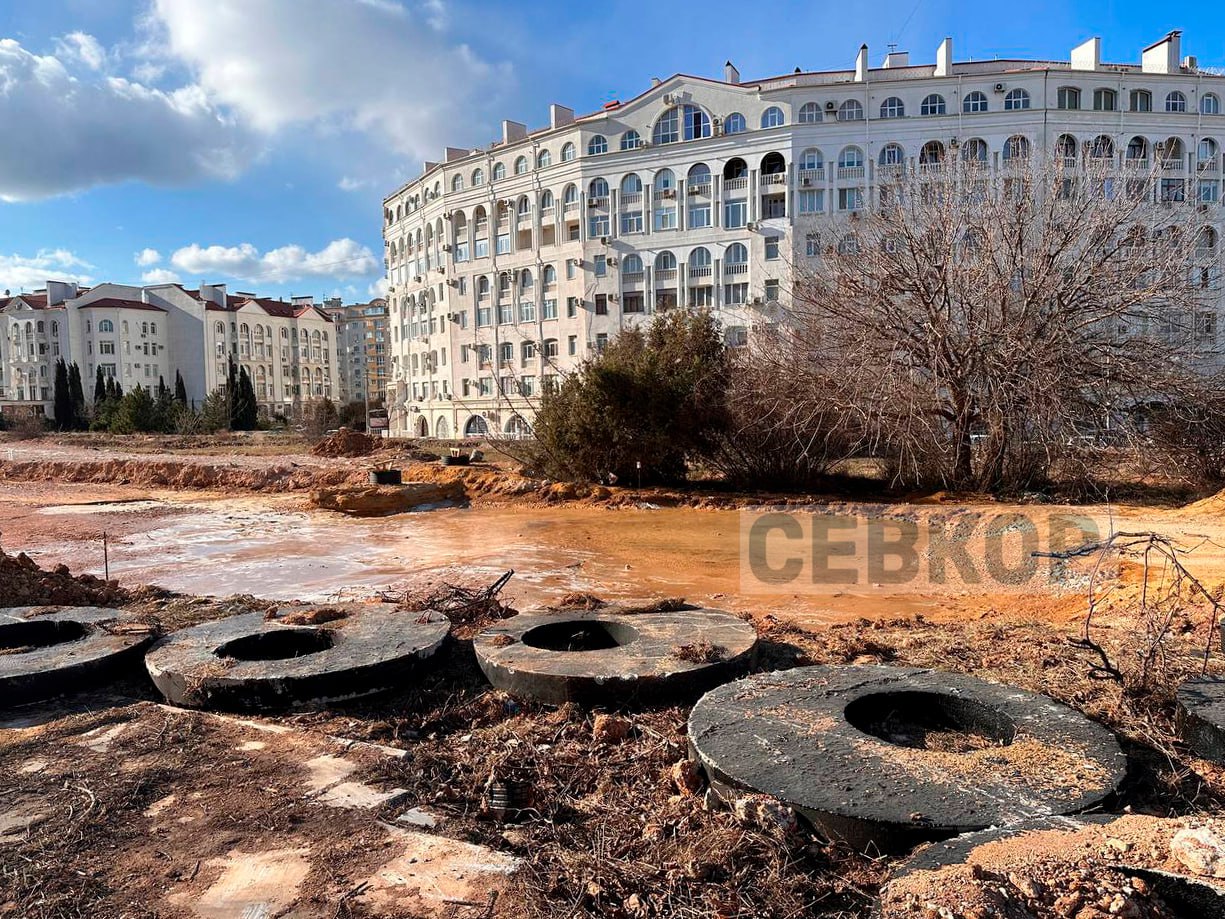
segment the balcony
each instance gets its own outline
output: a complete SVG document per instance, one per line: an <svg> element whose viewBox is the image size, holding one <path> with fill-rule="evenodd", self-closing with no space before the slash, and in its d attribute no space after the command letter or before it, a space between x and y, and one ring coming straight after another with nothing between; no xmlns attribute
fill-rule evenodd
<svg viewBox="0 0 1225 919"><path fill-rule="evenodd" d="M689 185L687 191L690 196L701 197L710 197L712 192L712 185L708 182L706 183Z"/></svg>
<svg viewBox="0 0 1225 919"><path fill-rule="evenodd" d="M1149 161L1147 157L1134 157L1128 156L1126 160L1126 165L1130 168L1140 170L1148 170L1149 166Z"/></svg>
<svg viewBox="0 0 1225 919"><path fill-rule="evenodd" d="M592 197L588 199L588 207L593 208L608 208L609 199L606 197Z"/></svg>
<svg viewBox="0 0 1225 919"><path fill-rule="evenodd" d="M639 193L627 194L622 195L620 201L621 205L626 209L641 205L643 201L643 195L640 191Z"/></svg>
<svg viewBox="0 0 1225 919"><path fill-rule="evenodd" d="M777 186L785 186L787 181L786 173L778 173L764 174L760 177L762 187Z"/></svg>
<svg viewBox="0 0 1225 919"><path fill-rule="evenodd" d="M540 216L543 221L552 219L555 213L555 208L551 206L543 207L540 212Z"/></svg>
<svg viewBox="0 0 1225 919"><path fill-rule="evenodd" d="M708 278L712 276L713 271L711 265L693 265L688 267L688 276L690 279L699 278Z"/></svg>
<svg viewBox="0 0 1225 919"><path fill-rule="evenodd" d="M1166 160L1162 162L1162 172L1167 175L1180 176L1185 174L1186 170L1185 161L1181 160Z"/></svg>
<svg viewBox="0 0 1225 919"><path fill-rule="evenodd" d="M729 277L742 276L747 275L749 266L747 262L741 262L739 263L728 263L724 265L724 276Z"/></svg>
<svg viewBox="0 0 1225 919"><path fill-rule="evenodd" d="M622 279L623 283L630 284L642 283L645 279L645 271L639 271L635 272L622 272Z"/></svg>
<svg viewBox="0 0 1225 919"><path fill-rule="evenodd" d="M807 187L824 181L825 177L825 170L824 166L807 169L801 169L799 172L799 183L801 187Z"/></svg>
<svg viewBox="0 0 1225 919"><path fill-rule="evenodd" d="M744 190L748 188L748 181L747 177L726 179L723 184L724 190L728 192Z"/></svg>
<svg viewBox="0 0 1225 919"><path fill-rule="evenodd" d="M837 179L844 180L863 179L865 176L865 166L841 166L837 168Z"/></svg>
<svg viewBox="0 0 1225 919"><path fill-rule="evenodd" d="M657 269L654 273L654 279L658 282L675 281L677 277L677 269L673 268L669 269Z"/></svg>

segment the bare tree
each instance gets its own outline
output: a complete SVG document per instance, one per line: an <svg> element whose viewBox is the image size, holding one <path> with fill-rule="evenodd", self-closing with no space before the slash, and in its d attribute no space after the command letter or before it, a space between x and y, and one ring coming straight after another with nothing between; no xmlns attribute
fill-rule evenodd
<svg viewBox="0 0 1225 919"><path fill-rule="evenodd" d="M1100 146L1077 155L1033 156L1018 138L995 170L968 147L911 168L880 168L875 199L864 211L837 217L821 228L820 256L795 269L793 301L784 307L778 334L754 350L755 361L772 371L778 400L793 402L782 422L834 417L830 438L892 457L900 481L994 489L1044 478L1089 435L1131 431L1143 407L1196 400L1221 389L1216 369L1217 235L1182 179L1182 160L1142 167Z"/></svg>

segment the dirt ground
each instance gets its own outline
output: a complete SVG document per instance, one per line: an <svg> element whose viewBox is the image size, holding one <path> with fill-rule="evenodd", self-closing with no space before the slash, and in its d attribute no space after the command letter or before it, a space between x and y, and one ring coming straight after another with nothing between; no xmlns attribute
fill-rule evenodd
<svg viewBox="0 0 1225 919"><path fill-rule="evenodd" d="M176 919L238 917L673 917L868 917L896 860L853 852L766 808L727 809L688 768L683 705L624 713L628 731L595 730L596 712L524 704L488 687L474 661L468 625L410 689L381 699L296 714L238 719L172 709L137 674L104 690L0 713L0 916ZM880 663L954 670L1048 694L1115 730L1131 761L1128 777L1110 810L1163 817L1225 813L1225 769L1193 757L1178 739L1172 688L1203 670L1212 612L1199 604L1180 611L1164 643L1154 686L1142 693L1101 676L1095 650L1075 644L1086 603L1075 576L1064 591L1007 591L946 584L925 594L921 614L906 604L911 588L822 599L852 613L819 629L796 602L727 604L754 618L764 638L760 670L814 663ZM362 482L372 459L323 459L273 446L95 442L60 438L0 444L0 545L11 553L28 546L68 545L92 571L99 533L133 541L169 521L248 498L272 507L299 508L313 477ZM1225 501L1212 497L1196 505L1093 508L1129 529L1161 529L1194 549L1187 562L1211 591L1225 581ZM431 474L485 477L471 492L474 505L571 509L594 531L640 502L667 503L667 493L562 495L495 468L457 473L431 466ZM164 631L267 604L249 596L211 598L135 589L125 600L125 617ZM1126 655L1145 626L1132 616L1141 584L1125 565L1109 578L1113 591L1099 614L1094 636L1108 654ZM732 549L694 542L688 562L670 556L665 564L702 576L702 600L735 584L723 570ZM938 501L894 506L893 511L919 520L937 511L976 512L996 504ZM706 508L715 522L731 498L684 495L684 506ZM1207 672L1225 675L1221 653L1212 651Z"/></svg>

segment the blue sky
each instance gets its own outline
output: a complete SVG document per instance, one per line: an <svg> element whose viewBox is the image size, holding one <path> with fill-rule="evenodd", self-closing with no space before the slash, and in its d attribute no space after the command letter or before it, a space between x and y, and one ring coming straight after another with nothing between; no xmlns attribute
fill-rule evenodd
<svg viewBox="0 0 1225 919"><path fill-rule="evenodd" d="M867 42L874 65L894 42L916 62L930 62L942 37L953 36L956 59L1018 56L1065 59L1071 46L1099 34L1107 61L1139 61L1140 49L1175 28L1184 28L1183 49L1206 65L1225 66L1225 25L1219 17L1183 21L1189 9L1128 2L1037 3L1028 8L964 4L927 0L850 5L639 2L447 2L443 0L0 0L0 235L0 289L31 289L48 277L133 283L167 280L229 282L235 290L367 299L381 279L381 197L419 171L422 159L440 156L443 145L476 146L494 139L501 117L542 125L551 101L585 112L641 92L652 77L681 72L717 76L730 57L746 79L804 69L850 67L859 44Z"/></svg>

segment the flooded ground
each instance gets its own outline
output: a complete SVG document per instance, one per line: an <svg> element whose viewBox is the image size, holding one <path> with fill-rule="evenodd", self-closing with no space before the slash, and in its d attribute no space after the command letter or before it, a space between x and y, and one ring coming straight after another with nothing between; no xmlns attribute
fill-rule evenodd
<svg viewBox="0 0 1225 919"><path fill-rule="evenodd" d="M262 497L149 491L127 487L34 483L0 485L0 543L9 551L24 550L43 565L65 563L75 571L104 573L128 583L152 583L191 594L226 595L244 592L276 599L321 600L395 591L429 574L469 583L516 570L508 594L522 607L551 602L570 591L586 591L611 598L682 596L701 603L762 614L770 613L813 625L859 618L886 618L920 613L935 618L974 617L990 609L1021 606L1048 619L1068 619L1082 610L1083 585L1073 577L1051 584L1044 566L1025 584L1003 585L982 570L971 583L960 577L956 564L948 565L950 577L935 578L932 526L972 525L1004 534L996 552L1003 567L1020 565L1034 549L1046 549L1052 520L1069 514L1100 528L1157 528L1197 548L1195 559L1210 575L1225 570L1225 540L1216 521L1174 510L979 506L862 505L823 512L840 525L859 519L844 560L825 560L826 567L849 565L858 572L853 584L828 579L814 586L810 517L799 516L805 532L793 544L776 532L769 537L774 568L793 545L806 566L794 582L765 586L741 563L746 549L742 512L674 508L614 509L582 506L486 506L438 509L385 518L361 519L305 508L302 496ZM868 529L885 519L881 541L896 539L902 526L918 527L914 576L896 577L897 560L885 563L895 571L872 571L866 560ZM994 551L979 541L966 553L981 569ZM1037 542L1026 543L1026 527Z"/></svg>

